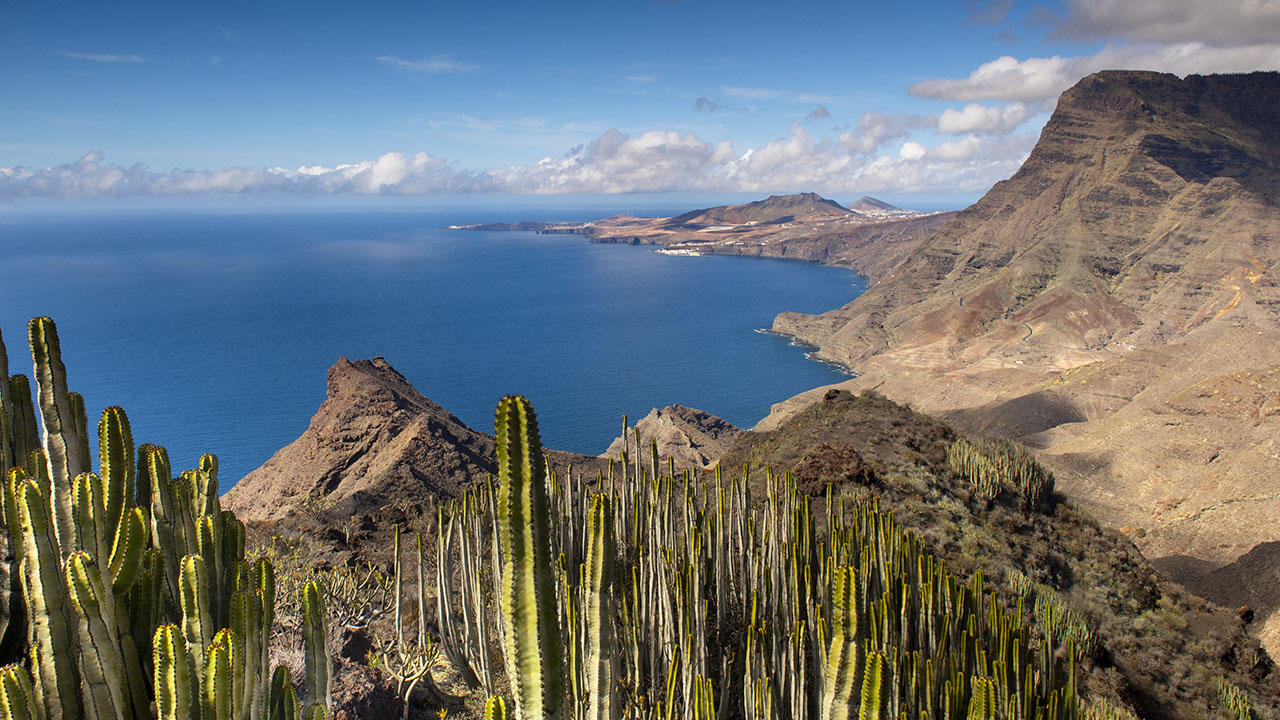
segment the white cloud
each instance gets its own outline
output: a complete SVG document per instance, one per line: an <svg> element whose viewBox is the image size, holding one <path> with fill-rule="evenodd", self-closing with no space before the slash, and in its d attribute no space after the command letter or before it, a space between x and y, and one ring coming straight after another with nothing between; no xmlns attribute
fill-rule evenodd
<svg viewBox="0 0 1280 720"><path fill-rule="evenodd" d="M975 157L983 149L983 142L975 135L971 135L963 139L945 142L927 150L924 155L931 159L946 162L953 162L966 161Z"/></svg>
<svg viewBox="0 0 1280 720"><path fill-rule="evenodd" d="M492 171L487 175L493 183L509 192L535 194L569 193L574 194L649 192L704 188L719 168L725 166L732 156L732 146L730 142L708 143L691 133L652 130L633 137L612 129L568 156L560 159L546 158L531 165Z"/></svg>
<svg viewBox="0 0 1280 720"><path fill-rule="evenodd" d="M455 60L446 55L439 55L424 59L412 61L393 56L379 56L374 59L399 69L416 72L431 73L462 73L469 72L479 69L479 65L466 63Z"/></svg>
<svg viewBox="0 0 1280 720"><path fill-rule="evenodd" d="M63 51L58 54L70 58L101 63L122 63L129 64L146 62L144 57L134 54L91 53Z"/></svg>
<svg viewBox="0 0 1280 720"><path fill-rule="evenodd" d="M922 158L927 154L927 150L922 144L912 141L908 141L903 144L899 152L899 156L906 160L918 160Z"/></svg>
<svg viewBox="0 0 1280 720"><path fill-rule="evenodd" d="M1269 0L1070 0L1064 16L1058 16L1053 36L1073 40L1092 40L1122 37L1132 41L1160 43L1198 43L1219 47L1240 47L1275 44L1280 36L1280 3Z"/></svg>
<svg viewBox="0 0 1280 720"><path fill-rule="evenodd" d="M628 83L635 84L649 84L657 81L658 77L651 75L628 75L624 77Z"/></svg>
<svg viewBox="0 0 1280 720"><path fill-rule="evenodd" d="M935 121L935 117L909 114L893 115L871 112L867 112L860 117L854 129L843 133L838 137L841 146L853 152L864 154L873 153L886 143L893 140L907 137L912 129L917 129L933 125Z"/></svg>
<svg viewBox="0 0 1280 720"><path fill-rule="evenodd" d="M156 173L140 163L129 167L105 163L102 152L90 152L74 163L40 169L0 168L0 200L27 197L81 198L140 195L163 196L222 194L367 194L412 195L439 192L461 192L491 190L484 179L475 174L452 171L442 160L423 153L407 156L400 153L388 153L374 160L330 168L315 166L290 170L279 168L230 168L206 171L175 169L167 173Z"/></svg>
<svg viewBox="0 0 1280 720"><path fill-rule="evenodd" d="M1005 56L981 65L966 78L926 80L912 85L909 90L913 95L960 101L990 100L1029 103L1049 101L1083 77L1105 69L1151 70L1184 75L1194 73L1234 72L1280 69L1280 44L1224 48L1194 42L1172 45L1108 45L1096 53L1075 57L1028 58L1023 60Z"/></svg>
<svg viewBox="0 0 1280 720"><path fill-rule="evenodd" d="M899 192L978 192L1013 173L1028 153L1035 137L1027 132L994 139L973 135L929 148L908 140L894 157L864 152L874 128L894 125L868 120L866 136L850 139L851 132L815 137L797 120L784 137L738 154L730 141L707 141L694 134L653 129L633 136L612 128L562 157L481 172L453 170L444 159L425 153L387 153L375 159L333 167L307 166L294 169L234 167L216 170L181 170L155 172L140 163L127 167L106 162L101 152L88 153L75 163L40 169L0 168L0 201L36 197L71 198L228 194L259 195L423 195L456 193L593 194L636 192L776 192L802 190L831 193Z"/></svg>
<svg viewBox="0 0 1280 720"><path fill-rule="evenodd" d="M971 102L961 110L947 109L938 118L938 132L945 134L959 134L1006 135L1015 129L1032 115L1031 109L1025 104L1017 103L993 107Z"/></svg>

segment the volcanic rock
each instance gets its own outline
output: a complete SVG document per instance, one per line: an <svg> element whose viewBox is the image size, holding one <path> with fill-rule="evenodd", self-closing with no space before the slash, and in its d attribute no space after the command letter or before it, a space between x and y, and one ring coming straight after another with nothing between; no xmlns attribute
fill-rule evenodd
<svg viewBox="0 0 1280 720"><path fill-rule="evenodd" d="M639 431L642 454L647 457L650 440L656 440L660 458L673 458L678 467L708 468L714 466L730 446L740 430L729 422L701 410L673 404L659 410L655 408L629 430L627 437L618 437L600 457L619 459L624 447L628 442L635 453L634 432Z"/></svg>
<svg viewBox="0 0 1280 720"><path fill-rule="evenodd" d="M236 484L223 499L240 517L261 520L279 520L309 497L323 498L326 504L345 503L352 515L395 502L417 503L429 496L457 496L469 485L497 472L494 437L474 430L439 405L422 395L382 357L351 362L344 357L328 370L327 398L311 420L309 428L298 438ZM595 458L552 452L553 464L589 466Z"/></svg>

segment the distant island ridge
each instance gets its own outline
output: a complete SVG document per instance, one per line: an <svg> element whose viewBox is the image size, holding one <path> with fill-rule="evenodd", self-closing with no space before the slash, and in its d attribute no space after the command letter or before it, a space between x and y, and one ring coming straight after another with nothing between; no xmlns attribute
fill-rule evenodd
<svg viewBox="0 0 1280 720"><path fill-rule="evenodd" d="M545 234L580 234L592 242L660 246L658 252L670 255L697 256L717 254L801 260L856 269L858 250L871 244L894 244L918 240L942 225L954 212L921 212L903 209L865 195L848 207L814 193L785 194L743 204L704 208L669 217L649 218L619 215L587 222L526 222L453 225L448 229L483 231L527 231Z"/></svg>

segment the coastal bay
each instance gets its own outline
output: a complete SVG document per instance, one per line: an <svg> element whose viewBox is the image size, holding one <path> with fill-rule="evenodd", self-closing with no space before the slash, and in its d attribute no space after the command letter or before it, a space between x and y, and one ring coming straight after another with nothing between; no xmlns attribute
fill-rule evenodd
<svg viewBox="0 0 1280 720"><path fill-rule="evenodd" d="M616 434L622 412L637 418L672 401L700 407L746 427L767 414L772 403L847 376L830 366L811 361L785 338L759 332L781 311L820 312L846 303L862 291L862 280L845 268L731 257L686 258L657 255L651 247L590 244L581 236L507 232L459 232L442 229L457 219L458 212L153 213L70 216L11 216L3 220L11 278L0 301L0 325L10 346L22 346L28 318L48 314L58 321L73 388L85 395L91 416L116 403L128 410L137 440L166 444L177 468L192 466L202 451L220 454L223 490L301 433L325 394L325 371L339 357L386 357L424 392L474 427L488 428L497 397L523 392L537 401L548 446L591 454L602 452ZM30 372L15 362L9 372Z"/></svg>

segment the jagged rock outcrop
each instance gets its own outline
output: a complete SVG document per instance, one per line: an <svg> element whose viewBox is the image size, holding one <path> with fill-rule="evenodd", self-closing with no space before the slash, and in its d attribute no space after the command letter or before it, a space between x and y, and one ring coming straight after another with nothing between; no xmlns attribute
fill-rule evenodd
<svg viewBox="0 0 1280 720"><path fill-rule="evenodd" d="M1229 563L1261 542L1280 539L1280 495L1274 484L1280 465L1280 187L1280 72L1186 78L1147 72L1103 72L1085 79L1063 94L1036 147L1022 168L905 255L895 248L870 248L850 260L872 277L869 290L847 306L818 316L782 313L773 328L819 347L819 357L848 365L862 376L842 385L853 390L871 388L971 430L1011 435L1038 447L1071 497L1129 535L1152 558L1181 553L1215 565ZM775 428L783 417L823 396L819 389L787 402L757 428Z"/></svg>
<svg viewBox="0 0 1280 720"><path fill-rule="evenodd" d="M474 430L439 405L422 395L382 357L351 362L344 357L328 370L327 398L313 417L306 432L236 484L222 500L242 518L265 520L281 519L309 497L319 497L327 504L344 503L353 514L395 502L419 503L427 496L456 496L468 485L497 472L494 437ZM596 459L567 453L551 453L557 464L588 468Z"/></svg>
<svg viewBox="0 0 1280 720"><path fill-rule="evenodd" d="M656 440L660 458L674 458L677 467L713 467L728 449L740 431L737 427L719 417L701 410L675 404L659 409L655 408L628 431L628 441L635 452L634 431L639 430L642 452L647 453L650 440ZM624 447L624 437L618 437L600 457L618 459Z"/></svg>

